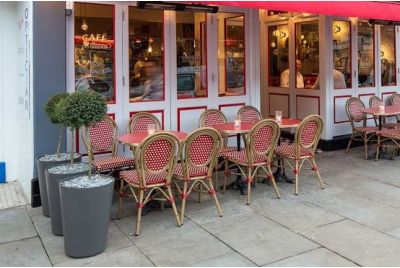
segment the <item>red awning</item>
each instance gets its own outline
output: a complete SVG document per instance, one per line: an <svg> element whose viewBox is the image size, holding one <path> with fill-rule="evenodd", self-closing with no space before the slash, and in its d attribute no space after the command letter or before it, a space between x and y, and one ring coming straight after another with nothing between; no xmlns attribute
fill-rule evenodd
<svg viewBox="0 0 400 268"><path fill-rule="evenodd" d="M368 19L373 19L395 21L400 21L400 2L396 3L397 2L357 1L279 1L207 1L207 3L222 6L232 6L244 8L250 8L300 12L315 14L321 14L344 17L354 17Z"/></svg>

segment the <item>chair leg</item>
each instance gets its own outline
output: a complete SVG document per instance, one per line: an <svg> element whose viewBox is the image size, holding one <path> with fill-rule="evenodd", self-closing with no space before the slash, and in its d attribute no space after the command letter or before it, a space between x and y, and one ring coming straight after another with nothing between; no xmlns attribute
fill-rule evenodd
<svg viewBox="0 0 400 268"><path fill-rule="evenodd" d="M124 180L122 179L120 179L120 183L119 198L119 203L118 214L118 218L121 218L122 217L123 201L123 194Z"/></svg>
<svg viewBox="0 0 400 268"><path fill-rule="evenodd" d="M295 177L295 195L298 195L298 185L299 171L300 173L299 166L299 161L297 160L295 160L295 171L294 169Z"/></svg>
<svg viewBox="0 0 400 268"><path fill-rule="evenodd" d="M346 152L348 152L352 143L353 139L353 134L352 134L349 140L346 150Z"/></svg>
<svg viewBox="0 0 400 268"><path fill-rule="evenodd" d="M270 175L271 181L276 193L278 199L280 199L280 196L278 188L276 184L272 170L270 165L267 166L268 172L269 174L267 175Z"/></svg>
<svg viewBox="0 0 400 268"><path fill-rule="evenodd" d="M143 206L144 194L144 190L139 190L139 200L138 204L137 217L136 228L135 235L138 236L140 231L141 218Z"/></svg>
<svg viewBox="0 0 400 268"><path fill-rule="evenodd" d="M177 225L180 226L181 226L181 222L180 221L179 216L174 199L171 189L171 186L167 186L167 191L171 204L171 205L173 209L174 214L176 218Z"/></svg>
<svg viewBox="0 0 400 268"><path fill-rule="evenodd" d="M251 174L252 172L252 168L248 167L247 170L248 171L247 178L247 205L250 205L251 195L251 188L252 178Z"/></svg>
<svg viewBox="0 0 400 268"><path fill-rule="evenodd" d="M212 183L212 179L211 178L208 180L209 184L209 189L213 196L217 210L219 216L222 217L223 215L222 210L220 205L214 188Z"/></svg>
<svg viewBox="0 0 400 268"><path fill-rule="evenodd" d="M181 216L180 221L182 225L184 222L184 216L186 203L187 195L188 182L186 181L184 181L183 184L182 197L181 212Z"/></svg>
<svg viewBox="0 0 400 268"><path fill-rule="evenodd" d="M375 158L376 162L379 158L379 152L381 145L380 135L378 135L377 142L376 156Z"/></svg>
<svg viewBox="0 0 400 268"><path fill-rule="evenodd" d="M364 138L363 136L364 143L364 147L365 159L368 160L368 140L366 135Z"/></svg>
<svg viewBox="0 0 400 268"><path fill-rule="evenodd" d="M203 190L202 184L199 184L199 189L198 202L201 203L202 192Z"/></svg>
<svg viewBox="0 0 400 268"><path fill-rule="evenodd" d="M219 187L219 182L218 171L218 167L216 167L215 170L215 190L218 191Z"/></svg>
<svg viewBox="0 0 400 268"><path fill-rule="evenodd" d="M226 191L227 179L227 175L229 170L228 169L228 161L226 160L224 160L224 167L225 165L224 172L224 180L223 191L224 195Z"/></svg>
<svg viewBox="0 0 400 268"><path fill-rule="evenodd" d="M312 158L311 159L313 167L313 169L316 173L322 190L323 189L325 188L322 178L321 178L319 170L316 164L315 158L314 157Z"/></svg>

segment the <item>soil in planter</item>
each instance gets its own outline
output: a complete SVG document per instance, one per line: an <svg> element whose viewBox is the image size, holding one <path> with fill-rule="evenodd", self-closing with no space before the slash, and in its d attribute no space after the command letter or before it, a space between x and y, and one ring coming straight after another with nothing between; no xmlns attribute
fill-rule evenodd
<svg viewBox="0 0 400 268"><path fill-rule="evenodd" d="M68 163L70 162L70 153L61 153L59 157L57 157L57 154L50 154L39 157L36 162L37 168L38 179L39 181L40 195L42 206L43 215L49 218L49 211L48 202L47 189L45 175L45 171L49 168L58 165ZM74 162L81 162L81 155L74 153Z"/></svg>
<svg viewBox="0 0 400 268"><path fill-rule="evenodd" d="M61 209L60 200L59 183L63 180L69 177L83 175L88 173L89 169L89 165L86 163L76 163L72 165L68 164L60 165L49 168L46 172L46 178L47 192L49 204L49 209L51 221L51 225L53 234L58 235L63 235Z"/></svg>

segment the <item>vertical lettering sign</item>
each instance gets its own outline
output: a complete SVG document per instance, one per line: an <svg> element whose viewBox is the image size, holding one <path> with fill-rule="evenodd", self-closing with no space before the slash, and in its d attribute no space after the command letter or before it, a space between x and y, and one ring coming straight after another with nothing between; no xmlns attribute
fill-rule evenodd
<svg viewBox="0 0 400 268"><path fill-rule="evenodd" d="M18 88L19 88L18 104L19 116L27 120L31 119L30 118L31 92L31 78L30 74L31 68L31 55L30 48L31 40L30 36L31 24L30 12L28 6L22 9L21 14L18 18L18 28L19 32L18 41L19 70L18 72L19 84Z"/></svg>

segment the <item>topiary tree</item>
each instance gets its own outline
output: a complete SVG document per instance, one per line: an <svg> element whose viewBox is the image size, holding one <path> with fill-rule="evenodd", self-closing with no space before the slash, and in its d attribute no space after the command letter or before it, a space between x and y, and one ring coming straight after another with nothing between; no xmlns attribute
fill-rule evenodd
<svg viewBox="0 0 400 268"><path fill-rule="evenodd" d="M49 98L44 107L44 110L48 117L51 122L51 123L55 124L59 126L59 137L56 153L58 159L60 156L60 152L61 144L63 137L63 126L59 111L57 111L57 106L60 101L62 101L68 97L70 95L67 93L61 93L54 95Z"/></svg>
<svg viewBox="0 0 400 268"><path fill-rule="evenodd" d="M94 91L90 90L83 91L77 91L72 94L64 100L58 103L59 110L62 114L60 118L65 126L71 128L72 137L75 130L79 130L82 126L88 127L91 125L104 119L106 115L107 109L107 103L105 98L100 94ZM72 138L71 146L71 165L74 154L74 143ZM91 161L89 161L90 168L89 169L89 176L92 168L91 165ZM89 145L90 143L90 137L88 137Z"/></svg>

